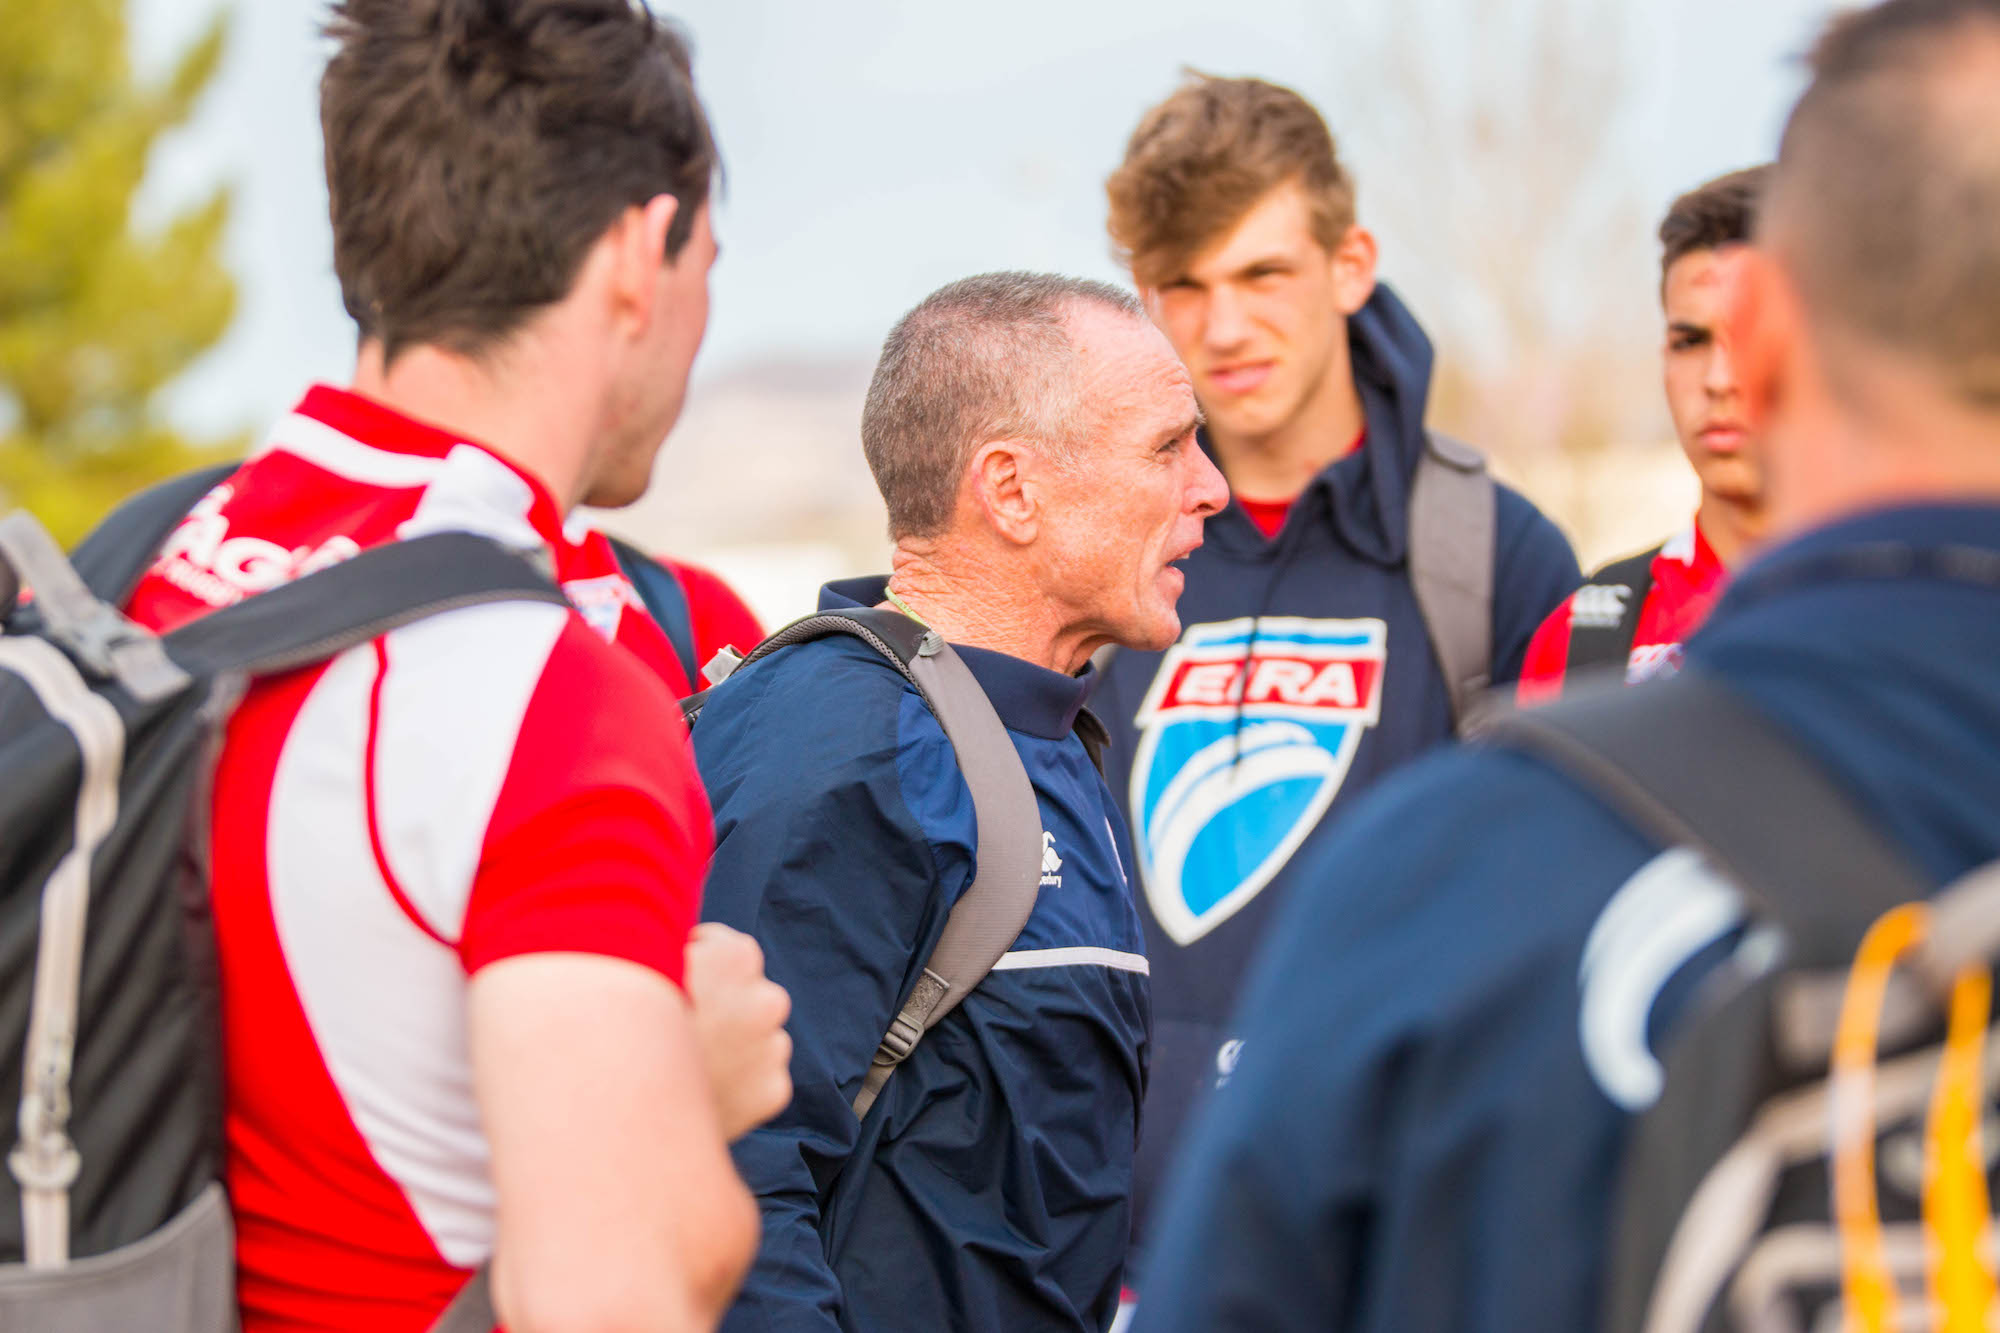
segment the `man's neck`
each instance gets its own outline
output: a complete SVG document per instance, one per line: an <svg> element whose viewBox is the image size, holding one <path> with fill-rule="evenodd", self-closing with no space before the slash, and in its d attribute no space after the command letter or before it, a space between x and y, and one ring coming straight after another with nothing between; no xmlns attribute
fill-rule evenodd
<svg viewBox="0 0 2000 1333"><path fill-rule="evenodd" d="M385 367L378 344L368 342L360 349L353 384L355 391L401 413L458 434L495 452L539 480L549 491L564 516L581 501L596 423L595 408L596 378L586 372L573 375L515 373L526 358L506 352L489 361L477 361L428 344L408 348Z"/></svg>
<svg viewBox="0 0 2000 1333"><path fill-rule="evenodd" d="M1761 543L1767 535L1768 519L1761 501L1747 502L1704 490L1697 510L1696 523L1700 533L1725 569L1734 570L1748 552Z"/></svg>
<svg viewBox="0 0 2000 1333"><path fill-rule="evenodd" d="M962 547L901 541L894 552L888 587L908 610L950 642L1003 653L1064 674L1074 674L1108 638L1063 625L1058 610L1034 587L1023 586L1004 564Z"/></svg>
<svg viewBox="0 0 2000 1333"><path fill-rule="evenodd" d="M1207 433L1219 466L1234 494L1267 501L1288 501L1300 494L1323 469L1349 452L1365 428L1364 408L1352 377L1350 361L1343 348L1329 360L1328 372L1295 414L1273 430L1260 435L1238 434L1211 424Z"/></svg>

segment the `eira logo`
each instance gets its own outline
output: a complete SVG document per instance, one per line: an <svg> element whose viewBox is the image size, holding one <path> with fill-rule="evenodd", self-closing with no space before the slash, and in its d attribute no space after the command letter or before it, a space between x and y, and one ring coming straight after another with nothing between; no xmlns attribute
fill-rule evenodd
<svg viewBox="0 0 2000 1333"><path fill-rule="evenodd" d="M1364 732L1378 721L1387 629L1381 620L1324 620L1290 617L1245 618L1192 626L1165 655L1136 718L1139 733L1130 793L1143 881L1155 918L1176 943L1189 945L1242 909L1283 867L1336 797Z"/></svg>

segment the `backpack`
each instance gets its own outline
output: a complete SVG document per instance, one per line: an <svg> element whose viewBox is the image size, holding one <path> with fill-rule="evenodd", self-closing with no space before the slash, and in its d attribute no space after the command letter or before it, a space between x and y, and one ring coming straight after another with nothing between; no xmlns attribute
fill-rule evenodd
<svg viewBox="0 0 2000 1333"><path fill-rule="evenodd" d="M818 612L782 627L742 658L725 649L704 670L713 688L741 668L786 648L832 635L855 636L887 660L920 694L951 742L974 806L978 845L973 882L952 906L939 939L880 1042L851 1107L858 1118L865 1117L891 1075L923 1038L984 979L1023 930L1040 893L1043 847L1041 813L1027 772L993 705L963 661L939 634L905 615L878 608ZM1080 713L1078 733L1095 763L1100 763L1105 736L1094 715ZM705 690L682 702L683 714L692 730L709 696Z"/></svg>
<svg viewBox="0 0 2000 1333"><path fill-rule="evenodd" d="M0 1106L18 1109L18 1139L0 1176L0 1326L70 1333L117 1328L209 1333L236 1328L232 1227L221 1183L222 1119L216 959L207 892L207 785L224 724L253 677L318 663L398 627L455 607L521 599L567 604L548 578L520 556L474 534L441 534L385 545L156 637L91 591L32 517L17 512L0 529L0 859ZM457 1329L491 1329L483 1270L454 1307ZM34 601L17 605L24 583Z"/></svg>
<svg viewBox="0 0 2000 1333"><path fill-rule="evenodd" d="M153 485L122 503L87 536L72 557L73 564L95 592L105 600L121 608L171 533L208 491L229 478L241 464L227 463L193 471ZM630 543L606 533L620 569L646 609L665 634L691 686L701 680L691 612L683 588L672 570Z"/></svg>
<svg viewBox="0 0 2000 1333"><path fill-rule="evenodd" d="M1619 1333L1898 1327L1893 1311L1945 1310L1934 1328L1983 1329L1994 1309L1990 1194L1996 1179L1993 1104L2000 1044L1988 1001L2000 943L2000 862L1939 890L1797 744L1735 692L1695 670L1630 691L1614 681L1490 725L1483 739L1541 756L1664 845L1694 848L1743 895L1749 923L1738 949L1702 982L1668 1036L1662 1094L1633 1124L1610 1223L1603 1326Z"/></svg>
<svg viewBox="0 0 2000 1333"><path fill-rule="evenodd" d="M1652 563L1665 550L1663 544L1608 564L1596 571L1572 597L1569 646L1565 662L1566 671L1614 666L1622 674L1627 670L1645 603L1653 586Z"/></svg>

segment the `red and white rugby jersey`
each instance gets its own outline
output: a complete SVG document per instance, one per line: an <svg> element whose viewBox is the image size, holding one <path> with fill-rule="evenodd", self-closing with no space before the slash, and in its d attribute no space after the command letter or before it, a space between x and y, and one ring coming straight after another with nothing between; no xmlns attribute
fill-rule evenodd
<svg viewBox="0 0 2000 1333"><path fill-rule="evenodd" d="M1625 671L1628 683L1678 671L1683 641L1702 625L1727 582L1727 570L1694 523L1666 543L1650 563L1651 585L1641 609ZM1538 628L1525 653L1516 697L1523 704L1546 702L1560 696L1570 656L1573 597L1560 604Z"/></svg>
<svg viewBox="0 0 2000 1333"><path fill-rule="evenodd" d="M464 1034L466 979L485 964L525 953L579 950L634 961L677 981L711 848L711 818L670 689L654 662L673 662L665 637L635 605L604 542L565 538L554 501L537 482L489 451L341 390L314 388L246 465L204 499L170 539L130 606L139 621L166 628L383 541L439 530L473 530L525 548L547 545L577 609L528 602L457 609L387 635L324 664L257 683L230 722L214 788L213 882L224 1032L227 1156L245 1330L425 1330L492 1245L494 1200Z"/></svg>

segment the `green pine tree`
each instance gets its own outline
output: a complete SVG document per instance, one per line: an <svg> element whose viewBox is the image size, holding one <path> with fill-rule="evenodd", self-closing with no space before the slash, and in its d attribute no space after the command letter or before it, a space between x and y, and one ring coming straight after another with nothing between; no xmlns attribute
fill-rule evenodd
<svg viewBox="0 0 2000 1333"><path fill-rule="evenodd" d="M154 405L158 391L222 335L233 315L236 290L218 255L229 204L226 189L152 234L134 232L129 210L157 136L184 120L219 64L225 29L220 15L161 86L139 87L129 67L125 0L0 0L0 317L0 510L31 507L60 540L72 541L117 501L148 482L219 456L229 445L196 446L162 422Z"/></svg>

